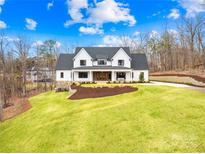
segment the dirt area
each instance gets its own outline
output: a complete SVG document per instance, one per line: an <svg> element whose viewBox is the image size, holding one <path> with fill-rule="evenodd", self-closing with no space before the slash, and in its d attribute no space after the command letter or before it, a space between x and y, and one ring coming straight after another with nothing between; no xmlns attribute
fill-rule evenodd
<svg viewBox="0 0 205 154"><path fill-rule="evenodd" d="M205 87L205 83L201 82L198 81L190 77L184 77L180 76L182 77L176 76L150 76L150 80L153 81L167 82L172 83L176 83L190 85L200 87Z"/></svg>
<svg viewBox="0 0 205 154"><path fill-rule="evenodd" d="M171 76L186 77L190 77L199 82L205 83L205 74L203 73L198 73L197 75L197 72L192 73L188 72L157 72L155 73L150 73L150 76Z"/></svg>
<svg viewBox="0 0 205 154"><path fill-rule="evenodd" d="M155 86L156 85L161 85L174 87L181 88L189 89L201 92L205 93L205 88L201 87L192 86L184 84L171 83L165 82L159 82L153 81L150 83L146 85L151 85Z"/></svg>
<svg viewBox="0 0 205 154"><path fill-rule="evenodd" d="M0 121L4 121L8 119L10 119L17 116L22 113L23 113L27 111L32 107L29 101L29 98L33 96L37 95L43 91L30 90L28 93L27 97L23 98L12 98L12 100L13 104L5 107L4 105L2 117L0 117Z"/></svg>
<svg viewBox="0 0 205 154"><path fill-rule="evenodd" d="M16 100L15 104L6 108L3 109L3 113L2 116L3 114L1 121L5 121L6 120L14 117L22 113L27 111L28 110L32 107L28 100L28 99L20 99Z"/></svg>
<svg viewBox="0 0 205 154"><path fill-rule="evenodd" d="M94 98L110 96L126 93L133 92L139 89L136 89L138 88L127 86L119 87L115 86L117 87L87 87L76 86L72 86L72 89L76 89L77 90L74 94L69 97L69 99L74 100L89 98Z"/></svg>

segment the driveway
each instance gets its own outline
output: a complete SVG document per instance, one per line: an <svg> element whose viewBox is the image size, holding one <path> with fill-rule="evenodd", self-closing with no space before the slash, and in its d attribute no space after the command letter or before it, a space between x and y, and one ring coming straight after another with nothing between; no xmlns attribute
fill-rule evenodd
<svg viewBox="0 0 205 154"><path fill-rule="evenodd" d="M205 88L193 86L188 85L184 84L180 84L174 83L165 82L151 81L151 82L147 84L152 85L161 85L175 87L181 88L190 89L205 93Z"/></svg>

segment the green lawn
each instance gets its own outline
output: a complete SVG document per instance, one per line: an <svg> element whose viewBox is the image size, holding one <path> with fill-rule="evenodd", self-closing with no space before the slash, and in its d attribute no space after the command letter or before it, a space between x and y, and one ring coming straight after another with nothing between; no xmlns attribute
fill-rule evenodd
<svg viewBox="0 0 205 154"><path fill-rule="evenodd" d="M27 112L15 118L0 124L0 152L205 152L205 94L199 92L177 88L162 86L145 86L141 85L138 92L103 98L93 99L88 99L77 101L71 101L66 99L68 93L59 93L49 92L30 98L33 108Z"/></svg>

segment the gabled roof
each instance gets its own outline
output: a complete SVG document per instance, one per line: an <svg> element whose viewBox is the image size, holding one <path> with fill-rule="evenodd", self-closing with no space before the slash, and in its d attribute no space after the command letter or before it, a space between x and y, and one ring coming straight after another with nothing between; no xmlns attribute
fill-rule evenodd
<svg viewBox="0 0 205 154"><path fill-rule="evenodd" d="M74 70L76 70L81 69L79 70L85 69L83 70L87 69L85 70L90 69L92 69L90 70L95 69L121 69L122 70L133 69L131 68L119 66L86 66L84 67L78 67L72 69Z"/></svg>
<svg viewBox="0 0 205 154"><path fill-rule="evenodd" d="M85 47L84 49L87 51L90 56L97 58L103 58L107 57L111 59L115 54L121 47ZM146 55L144 54L139 53L135 54L130 54L129 48L125 47L122 48L126 51L125 52L131 57L131 69L136 70L148 70L148 64ZM60 54L60 55L57 62L56 69L57 70L70 70L74 69L73 66L73 59L75 55L79 52L82 47L78 47L80 48L76 48L76 53L74 54ZM104 66L100 66L100 68L103 68L108 69L108 67ZM115 69L119 69L121 68L115 67ZM91 69L91 67L87 67L85 68L89 68ZM95 68L94 65L92 68ZM107 52L109 51L110 53ZM109 68L111 68L110 66ZM77 67L76 69L78 69ZM106 54L103 54L104 53ZM97 66L96 67L97 69ZM113 68L114 70L114 67Z"/></svg>
<svg viewBox="0 0 205 154"><path fill-rule="evenodd" d="M57 62L56 69L57 70L71 70L73 67L73 60L74 54L60 54L60 55Z"/></svg>
<svg viewBox="0 0 205 154"><path fill-rule="evenodd" d="M132 61L131 62L131 68L133 68L135 70L148 70L149 68L148 69L148 64L146 55L141 53L136 53L138 54L131 54Z"/></svg>
<svg viewBox="0 0 205 154"><path fill-rule="evenodd" d="M85 49L90 56L94 59L98 59L99 57L103 58L107 58L108 60L112 59L112 57L116 54L118 50L122 48L128 55L129 57L130 55L130 51L129 47L77 47L75 51L75 55L83 48Z"/></svg>

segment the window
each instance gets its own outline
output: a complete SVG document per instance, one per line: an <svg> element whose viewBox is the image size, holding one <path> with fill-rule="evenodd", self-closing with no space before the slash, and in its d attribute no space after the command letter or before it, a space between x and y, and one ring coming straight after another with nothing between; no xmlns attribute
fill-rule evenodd
<svg viewBox="0 0 205 154"><path fill-rule="evenodd" d="M124 66L124 60L118 60L118 66Z"/></svg>
<svg viewBox="0 0 205 154"><path fill-rule="evenodd" d="M86 66L86 60L80 60L80 66Z"/></svg>
<svg viewBox="0 0 205 154"><path fill-rule="evenodd" d="M60 78L64 78L64 73L62 71L60 74Z"/></svg>
<svg viewBox="0 0 205 154"><path fill-rule="evenodd" d="M78 76L79 74L79 78L88 78L88 73L86 72L79 72Z"/></svg>
<svg viewBox="0 0 205 154"><path fill-rule="evenodd" d="M124 78L125 80L126 76L126 73L124 72L117 72L117 79L120 78Z"/></svg>
<svg viewBox="0 0 205 154"><path fill-rule="evenodd" d="M99 59L98 61L98 65L106 65L107 63L108 62L104 59Z"/></svg>

